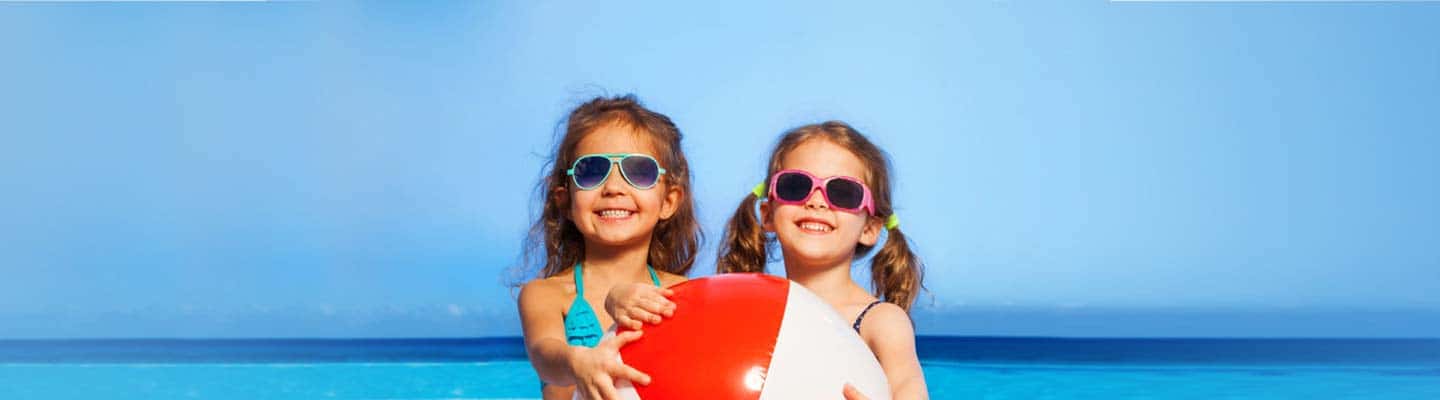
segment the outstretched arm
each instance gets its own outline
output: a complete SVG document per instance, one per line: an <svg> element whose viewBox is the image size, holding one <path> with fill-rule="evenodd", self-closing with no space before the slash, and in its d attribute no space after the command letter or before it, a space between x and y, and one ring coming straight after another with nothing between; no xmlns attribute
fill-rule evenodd
<svg viewBox="0 0 1440 400"><path fill-rule="evenodd" d="M625 344L640 337L641 332L629 332L602 340L596 348L570 346L565 340L563 318L560 314L563 292L538 281L527 284L520 291L519 306L527 353L533 366L542 380L548 383L563 386L576 385L576 391L592 399L608 399L619 398L614 387L614 378L624 378L641 385L648 384L650 377L620 362L617 350Z"/></svg>
<svg viewBox="0 0 1440 400"><path fill-rule="evenodd" d="M568 367L569 360L572 350L565 340L564 335L563 315L561 309L562 293L558 288L550 287L544 281L537 280L525 284L520 291L518 302L526 350L532 365L542 381L552 384L567 386L574 384L574 377Z"/></svg>

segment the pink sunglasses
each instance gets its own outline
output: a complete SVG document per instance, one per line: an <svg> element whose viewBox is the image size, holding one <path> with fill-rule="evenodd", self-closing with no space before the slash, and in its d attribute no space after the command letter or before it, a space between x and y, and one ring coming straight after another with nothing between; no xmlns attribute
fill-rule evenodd
<svg viewBox="0 0 1440 400"><path fill-rule="evenodd" d="M834 176L822 179L802 170L788 169L777 172L771 177L768 193L771 200L781 204L804 204L814 190L819 187L828 206L833 209L849 212L867 211L871 215L875 214L871 192L867 185L855 178L846 176Z"/></svg>

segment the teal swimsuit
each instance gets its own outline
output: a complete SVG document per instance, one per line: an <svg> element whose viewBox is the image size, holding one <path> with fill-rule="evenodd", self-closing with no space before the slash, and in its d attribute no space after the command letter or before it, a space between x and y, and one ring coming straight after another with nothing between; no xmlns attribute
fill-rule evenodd
<svg viewBox="0 0 1440 400"><path fill-rule="evenodd" d="M577 263L573 269L576 288L576 296L564 318L564 323L567 343L572 346L596 347L604 333L593 309L584 298L583 274L581 264ZM661 283L655 270L647 264L647 269L655 285L661 288ZM542 380L541 385L542 389L548 384Z"/></svg>
<svg viewBox="0 0 1440 400"><path fill-rule="evenodd" d="M567 343L573 346L595 347L599 342L604 332L594 311L584 297L583 273L581 264L577 263L573 269L576 288L576 296L564 318ZM647 265L647 269L655 285L661 287L660 281L657 274L653 268Z"/></svg>

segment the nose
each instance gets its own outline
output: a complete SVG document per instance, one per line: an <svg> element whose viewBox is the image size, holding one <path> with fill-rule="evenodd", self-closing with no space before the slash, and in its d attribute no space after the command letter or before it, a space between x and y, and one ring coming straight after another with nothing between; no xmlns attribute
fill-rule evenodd
<svg viewBox="0 0 1440 400"><path fill-rule="evenodd" d="M613 161L609 165L609 173L601 188L602 192L602 196L612 196L624 194L625 186L628 185L618 169L618 163Z"/></svg>
<svg viewBox="0 0 1440 400"><path fill-rule="evenodd" d="M821 188L816 188L806 197L805 206L808 209L828 209L828 203L825 201L823 192L821 192Z"/></svg>

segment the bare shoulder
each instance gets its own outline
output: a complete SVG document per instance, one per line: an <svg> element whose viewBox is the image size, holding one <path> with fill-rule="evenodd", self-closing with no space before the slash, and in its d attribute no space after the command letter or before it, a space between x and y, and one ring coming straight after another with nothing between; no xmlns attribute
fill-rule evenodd
<svg viewBox="0 0 1440 400"><path fill-rule="evenodd" d="M861 328L861 334L873 348L875 344L899 341L905 343L914 343L914 328L908 313L897 305L887 302L882 302L873 307L864 317Z"/></svg>
<svg viewBox="0 0 1440 400"><path fill-rule="evenodd" d="M518 302L522 312L529 309L543 309L562 304L566 299L568 294L574 291L573 284L565 280L551 277L531 280L523 285L520 290Z"/></svg>
<svg viewBox="0 0 1440 400"><path fill-rule="evenodd" d="M688 277L683 275L676 274L664 271L657 270L656 272L663 287L669 287L683 282L688 281Z"/></svg>

